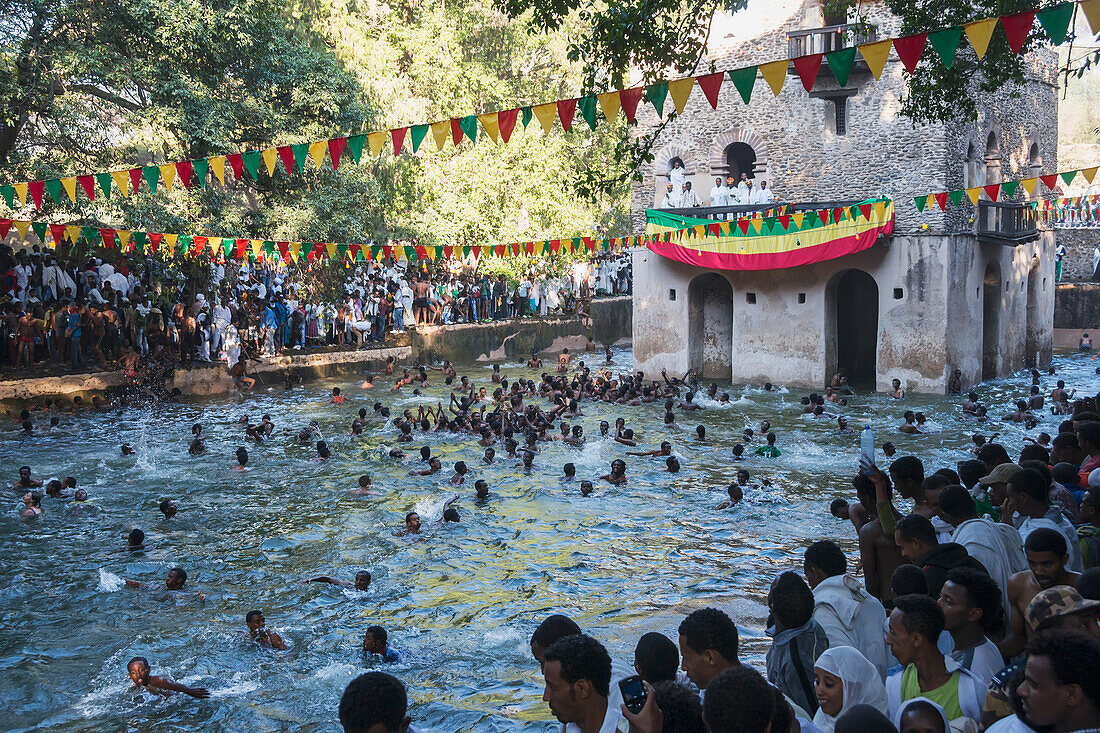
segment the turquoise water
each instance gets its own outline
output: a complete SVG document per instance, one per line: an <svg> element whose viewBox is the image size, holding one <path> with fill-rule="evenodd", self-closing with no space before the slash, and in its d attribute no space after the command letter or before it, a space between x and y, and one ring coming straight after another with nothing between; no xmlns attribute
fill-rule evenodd
<svg viewBox="0 0 1100 733"><path fill-rule="evenodd" d="M837 436L834 422L800 416L799 391L774 393L728 385L733 404L678 417L685 431L671 435L661 424L661 406L624 407L583 403L584 448L545 443L529 474L504 457L486 468L474 441L447 433L418 435L404 461L387 457L397 432L376 417L361 437L347 434L355 412L379 400L399 411L420 403L409 391L393 396L382 377L370 391L359 388L361 377L309 383L290 392L261 385L251 394L137 409L63 416L55 432L23 438L12 422L0 434L0 465L10 486L19 464L30 463L36 478L75 476L101 511L94 516L72 514L62 501L45 498L43 518L27 524L17 519L18 496L9 489L10 509L0 519L0 728L56 731L189 730L338 730L336 707L346 682L369 668L386 669L408 684L415 723L434 731L555 730L526 641L537 622L552 612L566 613L628 663L637 638L649 630L674 635L685 613L713 604L732 614L741 629L743 657L760 663L768 645L763 629L767 586L778 572L801 568L801 551L813 538L835 538L855 553L851 526L828 515L828 499L852 495L849 481L858 459L858 436ZM915 395L900 403L873 395L857 397L842 411L857 429L869 421L878 437L924 458L928 471L959 461L976 425L962 418L959 400ZM562 464L575 462L579 478L595 478L628 449L598 435L599 420L623 416L648 448L671 438L684 470L671 476L660 458L628 458L628 484L581 497L578 485L560 482ZM211 700L130 693L124 664L137 655L148 657L155 673L211 689ZM780 459L732 462L730 449L745 427L757 428L761 419L770 419L779 435ZM291 646L285 653L259 648L243 638L245 612L258 608ZM206 594L205 605L189 593L117 588L119 577L160 582L176 564L189 570L188 588ZM364 629L375 622L385 626L403 659L389 666L362 656ZM1084 394L1100 388L1093 361L1070 354L1056 359L1060 377ZM984 385L978 390L993 415L1025 393L1031 378L1022 375ZM775 486L752 490L734 511L715 511L740 466ZM335 456L324 464L282 432L317 421ZM256 421L266 411L276 423L276 437L263 447L246 443L235 421L244 413ZM370 569L375 581L366 593L298 582L317 573L351 580L358 569ZM896 433L904 409L924 410L938 432L914 437ZM432 477L410 477L422 444L441 456L446 470ZM445 498L457 490L461 524L433 525ZM209 450L201 457L187 455L192 423L204 425ZM348 495L361 473L371 473L382 496L361 498ZM133 556L122 547L133 527L142 527L152 548ZM426 528L416 537L397 536L406 512L416 509ZM447 486L451 464L461 458L473 469L462 488ZM491 389L488 365L466 365L459 371ZM1004 441L1014 456L1022 445L1023 427L1007 426ZM247 444L251 455L247 472L231 470L236 447ZM172 522L160 521L160 499L174 498L181 512ZM492 494L485 502L474 500L473 480L488 479ZM351 404L327 405L332 386L341 386ZM504 375L537 377L537 372L507 363ZM630 351L615 352L615 368L630 370ZM448 395L435 372L431 402ZM1058 420L1048 414L1038 429L1054 433ZM138 454L122 457L120 443L132 442ZM695 440L696 424L707 426L707 441ZM1058 377L1043 377L1044 394Z"/></svg>

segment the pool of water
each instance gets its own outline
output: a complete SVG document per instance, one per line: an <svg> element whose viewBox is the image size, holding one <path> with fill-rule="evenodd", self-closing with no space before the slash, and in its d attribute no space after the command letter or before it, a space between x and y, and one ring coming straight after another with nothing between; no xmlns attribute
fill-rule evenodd
<svg viewBox="0 0 1100 733"><path fill-rule="evenodd" d="M64 415L55 432L23 438L13 422L0 432L0 465L9 483L24 462L41 478L75 476L100 510L96 516L71 513L63 501L44 499L45 516L28 524L17 519L15 491L0 522L0 729L119 731L159 726L165 730L337 730L337 703L346 683L365 670L381 667L406 681L415 722L434 731L555 730L526 640L539 620L554 611L570 615L627 663L637 638L649 630L674 635L684 614L709 604L726 609L741 627L743 657L760 664L769 642L763 633L766 589L777 572L801 568L801 551L813 539L833 537L855 552L852 528L827 513L830 498L853 495L849 481L858 464L858 436L837 436L834 422L801 416L798 391L771 393L743 385L727 386L732 404L678 417L685 431L672 434L661 425L662 407L583 404L584 448L545 443L529 474L506 458L484 467L474 441L449 434L418 435L405 461L387 457L397 432L378 418L361 437L348 435L352 416L379 400L399 411L426 398L390 393L385 378L368 391L348 376L285 390L261 385L251 394L140 409ZM1000 429L1011 454L1019 454L1022 426L977 426L963 417L958 399L915 395L900 402L865 394L841 409L856 429L869 422L877 437L923 458L929 471L963 459L970 432ZM628 458L628 484L581 497L577 484L560 481L563 463L575 462L579 478L596 478L627 449L598 435L599 420L623 416L648 448L669 437L684 469L671 476L660 458ZM130 692L124 664L138 655L148 657L155 673L211 689L211 700L196 701L181 695L155 699ZM730 450L743 429L769 418L778 434L782 457L733 463ZM232 471L233 451L245 442L236 418L271 413L277 436L263 447L251 445L248 471ZM1100 389L1095 363L1078 354L1057 357L1059 376L1042 378L1045 394L1059 377L1084 394ZM291 645L286 653L262 649L244 639L244 614L258 608ZM118 577L159 582L177 564L189 570L188 586L207 595L204 605L191 594L118 588ZM1023 374L980 386L981 398L998 418L1010 401L1025 395L1031 379ZM360 642L368 624L384 625L403 659L388 666L364 657ZM435 526L455 459L472 466L457 503L462 523ZM315 419L335 456L322 464L283 432L306 424ZM716 512L737 467L775 485L746 492L746 500L732 511ZM366 593L298 582L319 573L350 580L358 569L370 569L375 581ZM896 431L904 409L925 410L937 432L909 437ZM410 477L423 444L442 457L446 470L432 477ZM190 425L201 422L208 436L205 456L188 456ZM382 496L361 498L348 495L362 473L371 473ZM422 536L398 536L405 513L415 509L425 518ZM152 548L136 556L124 550L125 535L142 527ZM488 364L460 367L460 373L491 388ZM171 523L160 520L160 499L174 498L181 512ZM487 501L476 501L472 481L485 477L493 492ZM331 386L341 386L349 405L328 405ZM437 374L428 393L432 402L448 397ZM537 372L506 363L505 375L536 377ZM614 368L630 369L631 353L616 351ZM1054 433L1058 419L1047 414L1039 429ZM137 455L122 457L122 442L133 443ZM693 435L697 423L708 428L705 442Z"/></svg>

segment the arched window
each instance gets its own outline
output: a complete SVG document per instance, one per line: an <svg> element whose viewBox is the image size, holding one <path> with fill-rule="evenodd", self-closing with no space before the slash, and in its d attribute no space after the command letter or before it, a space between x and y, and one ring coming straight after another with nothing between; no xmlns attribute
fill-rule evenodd
<svg viewBox="0 0 1100 733"><path fill-rule="evenodd" d="M987 137L986 144L984 185L989 185L1001 182L1001 162L998 138L992 130Z"/></svg>
<svg viewBox="0 0 1100 733"><path fill-rule="evenodd" d="M1037 143L1031 143L1028 155L1028 177L1036 177L1040 175L1043 163Z"/></svg>
<svg viewBox="0 0 1100 733"><path fill-rule="evenodd" d="M982 167L979 161L976 147L972 142L968 144L966 155L964 160L963 183L964 188L971 188L982 184Z"/></svg>
<svg viewBox="0 0 1100 733"><path fill-rule="evenodd" d="M744 142L733 142L725 148L726 175L739 180L741 173L746 173L750 179L755 178L755 169L757 158L756 152L751 146Z"/></svg>

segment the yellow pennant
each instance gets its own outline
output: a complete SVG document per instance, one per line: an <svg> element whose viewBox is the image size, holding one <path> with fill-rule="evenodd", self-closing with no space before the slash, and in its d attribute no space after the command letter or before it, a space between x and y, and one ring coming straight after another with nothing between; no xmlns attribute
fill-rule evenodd
<svg viewBox="0 0 1100 733"><path fill-rule="evenodd" d="M112 171L111 176L114 186L121 194L123 196L128 195L129 189L129 183L127 171Z"/></svg>
<svg viewBox="0 0 1100 733"><path fill-rule="evenodd" d="M873 205L873 209L876 220L881 221L884 217L886 205L884 201L878 201ZM931 204L927 205L931 207ZM933 198L934 201L934 195Z"/></svg>
<svg viewBox="0 0 1100 733"><path fill-rule="evenodd" d="M1079 3L1079 6L1085 15L1087 19L1093 34L1100 34L1100 0L1085 0Z"/></svg>
<svg viewBox="0 0 1100 733"><path fill-rule="evenodd" d="M433 137L437 145L438 150L442 150L448 136L450 124L448 120L431 123L431 129Z"/></svg>
<svg viewBox="0 0 1100 733"><path fill-rule="evenodd" d="M998 20L995 16L994 17L972 22L963 26L967 37L975 51L979 60L983 58L988 48L990 41Z"/></svg>
<svg viewBox="0 0 1100 733"><path fill-rule="evenodd" d="M164 233L162 248L166 248L170 256L174 254L179 234Z"/></svg>
<svg viewBox="0 0 1100 733"><path fill-rule="evenodd" d="M379 157L386 139L387 131L376 131L367 135L370 150L373 157Z"/></svg>
<svg viewBox="0 0 1100 733"><path fill-rule="evenodd" d="M774 96L778 96L783 86L787 73L789 60L781 60L763 64L758 66L758 69L772 90Z"/></svg>
<svg viewBox="0 0 1100 733"><path fill-rule="evenodd" d="M261 258L263 251L263 240L255 239L250 240L250 245L252 249L254 255L257 259Z"/></svg>
<svg viewBox="0 0 1100 733"><path fill-rule="evenodd" d="M499 143L499 127L498 112L483 114L478 116L478 120L487 134L492 138L495 143Z"/></svg>
<svg viewBox="0 0 1100 733"><path fill-rule="evenodd" d="M213 254L223 247L223 238L217 237L209 237L207 240L207 245Z"/></svg>
<svg viewBox="0 0 1100 733"><path fill-rule="evenodd" d="M1080 172L1085 178L1088 183L1091 184L1100 166L1095 166L1085 169L1081 169Z"/></svg>
<svg viewBox="0 0 1100 733"><path fill-rule="evenodd" d="M132 233L132 230L117 230L118 235L121 249L124 251L128 248Z"/></svg>
<svg viewBox="0 0 1100 733"><path fill-rule="evenodd" d="M621 107L620 98L618 92L611 92L597 95L597 101L605 117L609 121L614 120Z"/></svg>
<svg viewBox="0 0 1100 733"><path fill-rule="evenodd" d="M25 206L28 188L26 183L17 183L13 185L21 208L24 204Z"/></svg>
<svg viewBox="0 0 1100 733"><path fill-rule="evenodd" d="M261 153L263 160L268 171L269 176L273 176L275 167L277 160L277 149L264 149Z"/></svg>
<svg viewBox="0 0 1100 733"><path fill-rule="evenodd" d="M76 177L69 177L61 179L62 186L66 193L70 198L71 201L75 202L76 194Z"/></svg>
<svg viewBox="0 0 1100 733"><path fill-rule="evenodd" d="M791 218L795 225L796 229L801 229L803 220L806 215L802 212L797 212L792 214Z"/></svg>
<svg viewBox="0 0 1100 733"><path fill-rule="evenodd" d="M552 128L556 114L556 104L552 103L547 104L539 105L532 107L532 111L534 115L538 120L544 131L547 135Z"/></svg>
<svg viewBox="0 0 1100 733"><path fill-rule="evenodd" d="M168 163L170 164L159 165L158 167L165 185L166 189L170 192L174 183L176 174L176 169L174 164Z"/></svg>
<svg viewBox="0 0 1100 733"><path fill-rule="evenodd" d="M315 141L309 145L309 153L314 161L316 168L321 169L327 148L327 141Z"/></svg>
<svg viewBox="0 0 1100 733"><path fill-rule="evenodd" d="M81 232L80 226L74 225L70 225L66 227L66 235L69 241L75 244L78 240L80 236Z"/></svg>
<svg viewBox="0 0 1100 733"><path fill-rule="evenodd" d="M722 235L728 237L730 234L730 221L724 221L720 223L720 231Z"/></svg>
<svg viewBox="0 0 1100 733"><path fill-rule="evenodd" d="M966 194L973 204L976 204L980 195L981 187L975 187L966 189Z"/></svg>
<svg viewBox="0 0 1100 733"><path fill-rule="evenodd" d="M327 252L330 260L335 260L336 244L334 243L328 243L324 246Z"/></svg>
<svg viewBox="0 0 1100 733"><path fill-rule="evenodd" d="M301 247L301 243L292 241L289 244L288 250L294 260L298 259Z"/></svg>
<svg viewBox="0 0 1100 733"><path fill-rule="evenodd" d="M23 221L15 220L14 224L21 240L25 239L31 223L30 221Z"/></svg>
<svg viewBox="0 0 1100 733"><path fill-rule="evenodd" d="M677 114L682 114L694 86L695 81L694 76L669 82L669 92L674 102Z"/></svg>
<svg viewBox="0 0 1100 733"><path fill-rule="evenodd" d="M1039 178L1028 178L1020 181L1021 186L1023 187L1029 197L1031 197L1036 186Z"/></svg>
<svg viewBox="0 0 1100 733"><path fill-rule="evenodd" d="M859 50L876 81L880 78L889 55L892 42L889 38L882 41L859 45Z"/></svg>
<svg viewBox="0 0 1100 733"><path fill-rule="evenodd" d="M762 221L761 217L757 216L753 216L750 221L754 230L758 235L761 231Z"/></svg>
<svg viewBox="0 0 1100 733"><path fill-rule="evenodd" d="M225 156L216 156L208 159L209 166L221 184L224 185L224 176Z"/></svg>

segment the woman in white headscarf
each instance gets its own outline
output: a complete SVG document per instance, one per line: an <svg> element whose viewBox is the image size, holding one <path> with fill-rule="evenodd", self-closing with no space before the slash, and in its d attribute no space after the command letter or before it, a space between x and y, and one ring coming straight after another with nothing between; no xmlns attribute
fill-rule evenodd
<svg viewBox="0 0 1100 733"><path fill-rule="evenodd" d="M960 717L953 721L949 720L943 707L926 697L916 697L905 701L900 706L893 721L900 733L977 733L978 727L975 721L966 717Z"/></svg>
<svg viewBox="0 0 1100 733"><path fill-rule="evenodd" d="M837 719L846 711L856 705L865 704L884 712L889 708L885 688L875 666L854 647L840 646L828 649L819 656L814 666L815 690L820 707L812 722L825 733L832 733Z"/></svg>

